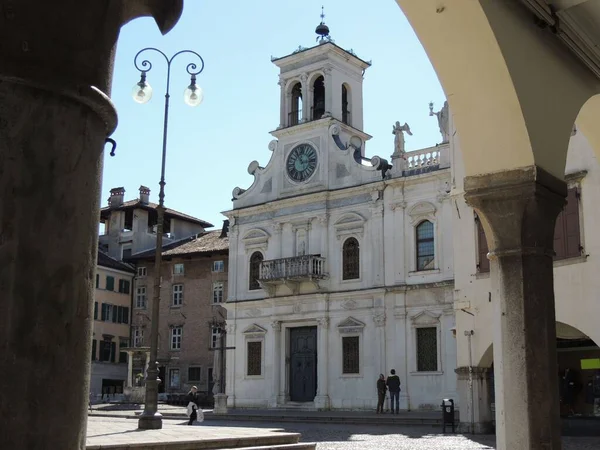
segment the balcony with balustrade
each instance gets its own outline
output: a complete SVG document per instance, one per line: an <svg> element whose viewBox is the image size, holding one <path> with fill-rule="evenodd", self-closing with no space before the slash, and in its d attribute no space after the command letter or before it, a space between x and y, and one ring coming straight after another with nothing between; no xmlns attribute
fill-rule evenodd
<svg viewBox="0 0 600 450"><path fill-rule="evenodd" d="M325 258L315 255L304 255L300 256L263 261L260 266L259 276L258 280L262 288L266 290L270 296L274 296L278 285L285 285L291 290L294 295L299 292L300 284L304 282L311 282L319 289L319 281L328 277L325 271Z"/></svg>

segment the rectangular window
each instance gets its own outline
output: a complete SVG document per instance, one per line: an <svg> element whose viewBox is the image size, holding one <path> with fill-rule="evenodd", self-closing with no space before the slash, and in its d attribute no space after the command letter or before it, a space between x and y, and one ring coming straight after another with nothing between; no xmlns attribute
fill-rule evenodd
<svg viewBox="0 0 600 450"><path fill-rule="evenodd" d="M137 276L141 278L147 276L147 271L146 267L138 267L137 270Z"/></svg>
<svg viewBox="0 0 600 450"><path fill-rule="evenodd" d="M422 372L434 372L438 370L437 327L426 327L424 328L417 328L416 331L417 359L417 371Z"/></svg>
<svg viewBox="0 0 600 450"><path fill-rule="evenodd" d="M110 276L106 276L106 285L105 289L109 291L114 291L114 277Z"/></svg>
<svg viewBox="0 0 600 450"><path fill-rule="evenodd" d="M103 340L99 341L100 345L99 360L105 362L114 362L114 353L116 349L116 343L112 342L112 338L106 338Z"/></svg>
<svg viewBox="0 0 600 450"><path fill-rule="evenodd" d="M94 361L96 360L96 340L92 340L92 347L91 360Z"/></svg>
<svg viewBox="0 0 600 450"><path fill-rule="evenodd" d="M580 196L577 188L569 188L566 203L563 209L559 214L556 220L554 236L554 250L556 254L554 258L556 260L571 258L580 256L582 251L580 236L579 199Z"/></svg>
<svg viewBox="0 0 600 450"><path fill-rule="evenodd" d="M120 279L119 282L119 289L118 291L119 293L128 294L130 293L130 281L122 279Z"/></svg>
<svg viewBox="0 0 600 450"><path fill-rule="evenodd" d="M101 321L110 321L112 309L112 305L107 304L103 303L101 307Z"/></svg>
<svg viewBox="0 0 600 450"><path fill-rule="evenodd" d="M182 284L172 285L172 305L175 306L181 306L183 303L183 286Z"/></svg>
<svg viewBox="0 0 600 450"><path fill-rule="evenodd" d="M247 342L247 376L260 376L262 373L262 342L258 341Z"/></svg>
<svg viewBox="0 0 600 450"><path fill-rule="evenodd" d="M98 288L99 288L99 280L100 278L99 274L96 274L96 280L95 287Z"/></svg>
<svg viewBox="0 0 600 450"><path fill-rule="evenodd" d="M188 382L199 382L201 379L201 367L189 367L188 370Z"/></svg>
<svg viewBox="0 0 600 450"><path fill-rule="evenodd" d="M146 288L145 286L141 286L136 288L136 302L135 307L141 309L145 309L146 307Z"/></svg>
<svg viewBox="0 0 600 450"><path fill-rule="evenodd" d="M129 340L125 338L120 338L119 341L119 363L126 363L128 362L127 357L128 357L127 352L121 350L128 347L129 345Z"/></svg>
<svg viewBox="0 0 600 450"><path fill-rule="evenodd" d="M476 215L475 219L477 234L477 239L478 257L477 268L479 273L486 273L490 272L490 262L487 256L489 251L487 242L484 230L480 220Z"/></svg>
<svg viewBox="0 0 600 450"><path fill-rule="evenodd" d="M342 347L343 369L342 374L359 374L360 372L359 336L349 336L342 338Z"/></svg>
<svg viewBox="0 0 600 450"><path fill-rule="evenodd" d="M169 369L169 387L172 388L179 388L180 386L180 373L179 369Z"/></svg>
<svg viewBox="0 0 600 450"><path fill-rule="evenodd" d="M213 272L224 272L224 261L220 260L218 261L213 261Z"/></svg>
<svg viewBox="0 0 600 450"><path fill-rule="evenodd" d="M180 350L181 348L182 336L182 327L175 327L171 329L171 350Z"/></svg>
<svg viewBox="0 0 600 450"><path fill-rule="evenodd" d="M223 294L224 286L223 282L217 282L213 283L213 303L217 304L223 302Z"/></svg>
<svg viewBox="0 0 600 450"><path fill-rule="evenodd" d="M144 333L142 328L140 327L133 327L132 333L133 339L133 346L136 347L142 347L143 345L143 339Z"/></svg>
<svg viewBox="0 0 600 450"><path fill-rule="evenodd" d="M211 348L216 348L220 347L220 341L219 343L220 337L221 332L222 334L222 329L219 327L213 327L211 331Z"/></svg>
<svg viewBox="0 0 600 450"><path fill-rule="evenodd" d="M129 258L132 254L132 250L130 246L123 246L122 251L122 260Z"/></svg>
<svg viewBox="0 0 600 450"><path fill-rule="evenodd" d="M94 320L97 320L98 318L98 302L94 302L94 317L93 315Z"/></svg>
<svg viewBox="0 0 600 450"><path fill-rule="evenodd" d="M416 228L416 237L417 271L434 270L434 256L435 252L434 231L434 226L432 222L425 220L420 223Z"/></svg>
<svg viewBox="0 0 600 450"><path fill-rule="evenodd" d="M178 263L173 265L173 274L176 275L183 275L184 273L184 264L182 263Z"/></svg>

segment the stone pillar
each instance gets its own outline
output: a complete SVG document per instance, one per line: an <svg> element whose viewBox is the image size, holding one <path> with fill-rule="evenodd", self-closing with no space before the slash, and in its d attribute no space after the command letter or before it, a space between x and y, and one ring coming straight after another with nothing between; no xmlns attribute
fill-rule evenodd
<svg viewBox="0 0 600 450"><path fill-rule="evenodd" d="M280 76L278 84L280 87L280 123L279 128L285 128L287 125L287 102L285 89L286 87L286 82L284 78Z"/></svg>
<svg viewBox="0 0 600 450"><path fill-rule="evenodd" d="M302 114L301 123L307 122L311 120L310 113L311 109L310 102L308 101L310 93L310 88L308 84L308 73L303 73L300 78L301 78L302 92Z"/></svg>
<svg viewBox="0 0 600 450"><path fill-rule="evenodd" d="M115 47L121 25L141 15L153 15L164 32L174 25L181 13L182 2L135 0L130 2L21 0L1 2L0 13L0 180L0 340L0 367L4 368L0 382L0 415L3 419L0 448L45 448L76 449L85 448L92 330L92 316L102 164L105 139L116 128L116 112L109 98Z"/></svg>
<svg viewBox="0 0 600 450"><path fill-rule="evenodd" d="M332 67L325 67L323 70L324 74L325 96L325 110L324 117L332 117L333 107L333 91L334 85L333 87Z"/></svg>
<svg viewBox="0 0 600 450"><path fill-rule="evenodd" d="M487 434L493 433L493 417L491 407L491 396L490 369L482 367L471 367L471 372L469 367L460 367L455 370L458 381L458 391L460 408L459 411L460 418L459 431L464 433Z"/></svg>
<svg viewBox="0 0 600 450"><path fill-rule="evenodd" d="M127 387L131 388L132 386L132 382L133 362L133 355L134 355L133 351L129 350L127 352L128 358Z"/></svg>
<svg viewBox="0 0 600 450"><path fill-rule="evenodd" d="M536 166L521 169L465 178L465 198L468 204L475 208L482 222L490 249L493 316L495 390L497 450L519 449L552 450L561 449L557 375L556 336L553 279L553 241L555 220L565 202L566 184Z"/></svg>
<svg viewBox="0 0 600 450"><path fill-rule="evenodd" d="M284 358L281 352L281 321L275 320L271 323L273 331L273 341L272 365L273 369L272 370L273 381L270 403L270 407L277 407L279 402L281 388L280 384L281 374L281 363Z"/></svg>
<svg viewBox="0 0 600 450"><path fill-rule="evenodd" d="M315 406L318 410L330 410L330 399L328 393L328 387L329 381L328 377L329 359L329 317L323 317L318 319L317 318L318 328L318 334L317 339L318 343L317 364L317 383L318 387L317 391L317 395L314 400Z"/></svg>

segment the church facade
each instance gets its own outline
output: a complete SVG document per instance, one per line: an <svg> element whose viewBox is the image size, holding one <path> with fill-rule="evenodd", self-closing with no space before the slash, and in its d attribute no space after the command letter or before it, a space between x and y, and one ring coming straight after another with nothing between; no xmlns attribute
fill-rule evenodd
<svg viewBox="0 0 600 450"><path fill-rule="evenodd" d="M280 68L279 84L281 90L280 123L269 146L272 155L266 167L253 160L247 170L255 178L249 189L233 189L233 209L224 213L230 220L230 260L227 308L227 346L233 349L227 352L227 381L228 406L241 408L374 409L377 401L376 381L380 373L387 375L394 368L401 379L400 409L438 409L441 397L457 398L455 320L453 304L452 204L449 197L451 177L449 156L447 106L437 113L443 142L434 147L408 153L404 152L404 133L410 133L410 126L397 122L393 129L395 140L390 161L378 156L365 157L365 144L371 137L363 131L362 80L369 63L324 37L318 45L272 61Z"/></svg>

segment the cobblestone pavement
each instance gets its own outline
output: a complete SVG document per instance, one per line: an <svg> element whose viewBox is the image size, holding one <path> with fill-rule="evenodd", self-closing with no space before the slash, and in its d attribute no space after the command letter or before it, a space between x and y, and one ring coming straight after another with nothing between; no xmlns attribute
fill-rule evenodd
<svg viewBox="0 0 600 450"><path fill-rule="evenodd" d="M318 442L317 450L437 450L468 450L495 449L495 437L486 435L468 436L446 434L441 434L438 428L428 427L414 427L371 425L356 425L297 423L270 423L266 424L252 424L259 427L283 429L288 432L298 432L302 434L301 442ZM600 450L600 437L589 438L581 437L563 437L563 450ZM237 426L232 422L210 421L210 426Z"/></svg>

